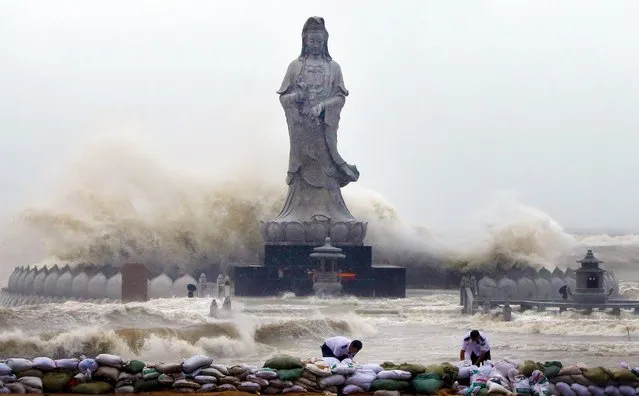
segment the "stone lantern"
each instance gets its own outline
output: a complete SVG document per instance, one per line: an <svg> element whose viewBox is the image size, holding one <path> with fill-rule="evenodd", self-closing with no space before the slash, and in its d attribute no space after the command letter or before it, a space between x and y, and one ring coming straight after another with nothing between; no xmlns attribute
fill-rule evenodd
<svg viewBox="0 0 639 396"><path fill-rule="evenodd" d="M582 265L575 271L576 275L576 288L572 293L574 300L579 303L602 304L607 303L608 295L604 288L604 275L605 271L598 266L604 262L595 258L592 250L588 250L584 259L576 261Z"/></svg>
<svg viewBox="0 0 639 396"><path fill-rule="evenodd" d="M311 264L314 264L315 269L313 277L313 289L316 294L337 294L341 292L342 288L340 274L340 263L347 257L342 253L342 249L332 246L329 237L326 237L324 245L313 249L313 252L310 254Z"/></svg>

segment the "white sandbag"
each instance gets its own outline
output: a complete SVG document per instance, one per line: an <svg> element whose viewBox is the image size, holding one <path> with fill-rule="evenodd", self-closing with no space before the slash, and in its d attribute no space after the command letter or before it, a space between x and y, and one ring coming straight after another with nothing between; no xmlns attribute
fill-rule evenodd
<svg viewBox="0 0 639 396"><path fill-rule="evenodd" d="M481 387L485 387L487 386L488 378L488 374L480 372L480 370L475 370L471 373L470 382L470 388Z"/></svg>
<svg viewBox="0 0 639 396"><path fill-rule="evenodd" d="M605 387L605 394L608 396L621 396L621 394L618 388L614 386L610 385L609 385Z"/></svg>
<svg viewBox="0 0 639 396"><path fill-rule="evenodd" d="M577 383L572 383L571 388L577 395L578 396L591 396L591 394L588 389L587 387Z"/></svg>
<svg viewBox="0 0 639 396"><path fill-rule="evenodd" d="M119 356L111 354L100 354L95 357L95 361L102 366L108 366L117 368L121 368L124 364L123 359Z"/></svg>
<svg viewBox="0 0 639 396"><path fill-rule="evenodd" d="M196 391L196 392L200 393L204 393L213 392L216 390L217 386L217 385L210 383L206 383L208 384L203 384L201 388Z"/></svg>
<svg viewBox="0 0 639 396"><path fill-rule="evenodd" d="M544 382L542 383L538 383L531 386L531 388L533 396L552 396L553 394L551 390L548 382Z"/></svg>
<svg viewBox="0 0 639 396"><path fill-rule="evenodd" d="M10 394L11 392L11 390L3 386L4 387L0 387L0 394Z"/></svg>
<svg viewBox="0 0 639 396"><path fill-rule="evenodd" d="M19 382L26 387L37 389L42 389L43 383L42 384L42 379L38 377L25 376L18 379Z"/></svg>
<svg viewBox="0 0 639 396"><path fill-rule="evenodd" d="M5 384L8 383L16 382L17 381L17 377L15 374L12 374L8 375L1 375L0 377L0 381Z"/></svg>
<svg viewBox="0 0 639 396"><path fill-rule="evenodd" d="M528 378L523 375L517 375L512 383L513 387L513 393L524 396L532 394L530 383Z"/></svg>
<svg viewBox="0 0 639 396"><path fill-rule="evenodd" d="M487 381L488 394L504 394L502 395L510 394L511 392L499 383L491 381Z"/></svg>
<svg viewBox="0 0 639 396"><path fill-rule="evenodd" d="M100 366L93 374L92 372L92 377L99 378L103 378L107 379L112 382L116 382L119 376L119 372L117 368L110 366Z"/></svg>
<svg viewBox="0 0 639 396"><path fill-rule="evenodd" d="M268 380L278 378L277 372L273 370L261 369L254 374L257 377Z"/></svg>
<svg viewBox="0 0 639 396"><path fill-rule="evenodd" d="M27 359L21 358L11 358L6 361L6 365L11 368L12 371L16 374L33 368L33 365L31 361Z"/></svg>
<svg viewBox="0 0 639 396"><path fill-rule="evenodd" d="M231 384L222 384L217 386L216 391L220 392L233 391L237 391L237 387Z"/></svg>
<svg viewBox="0 0 639 396"><path fill-rule="evenodd" d="M365 364L361 367L363 371L364 370L369 370L375 372L376 374L382 371L383 371L383 369L380 365L376 364Z"/></svg>
<svg viewBox="0 0 639 396"><path fill-rule="evenodd" d="M79 361L79 360L75 358L70 358L72 359L59 359L55 360L55 365L57 369L68 371L74 371L78 369Z"/></svg>
<svg viewBox="0 0 639 396"><path fill-rule="evenodd" d="M340 386L344 384L346 380L345 376L337 374L334 374L329 376L321 378L318 382L319 386L323 389L324 389L330 386Z"/></svg>
<svg viewBox="0 0 639 396"><path fill-rule="evenodd" d="M342 393L346 395L348 394L355 393L360 393L364 392L364 389L356 385L354 385L348 384L350 385L346 385L342 390Z"/></svg>
<svg viewBox="0 0 639 396"><path fill-rule="evenodd" d="M345 383L347 385L355 385L364 390L367 391L369 390L372 383L376 378L376 374L371 371L358 370L357 372L348 378Z"/></svg>
<svg viewBox="0 0 639 396"><path fill-rule="evenodd" d="M209 365L211 366L210 367L215 369L219 371L221 373L226 376L230 374L226 365L213 363Z"/></svg>
<svg viewBox="0 0 639 396"><path fill-rule="evenodd" d="M636 395L636 391L635 388L632 387L627 385L620 385L618 388L621 395L626 396L634 396Z"/></svg>
<svg viewBox="0 0 639 396"><path fill-rule="evenodd" d="M43 393L42 389L37 388L33 388L26 386L25 385L25 390L27 394L41 394Z"/></svg>
<svg viewBox="0 0 639 396"><path fill-rule="evenodd" d="M323 377L331 375L331 371L330 367L326 366L322 367L316 364L312 364L310 363L305 366L305 370L307 370L313 374L317 376Z"/></svg>
<svg viewBox="0 0 639 396"><path fill-rule="evenodd" d="M262 387L258 384L253 382L247 381L243 381L237 386L238 390L251 393L257 393L261 388Z"/></svg>
<svg viewBox="0 0 639 396"><path fill-rule="evenodd" d="M332 375L333 374L337 374L342 375L349 376L353 374L357 371L357 368L351 365L345 364L341 364L331 368Z"/></svg>
<svg viewBox="0 0 639 396"><path fill-rule="evenodd" d="M84 359L78 363L78 371L81 373L92 373L96 371L99 367L99 364L93 359Z"/></svg>
<svg viewBox="0 0 639 396"><path fill-rule="evenodd" d="M198 375L193 378L195 382L201 385L207 384L210 383L217 383L217 378L213 376L199 375Z"/></svg>
<svg viewBox="0 0 639 396"><path fill-rule="evenodd" d="M477 369L477 367L473 365L469 366L463 366L459 367L459 371L457 377L457 378L462 379L468 379L470 378L473 371Z"/></svg>
<svg viewBox="0 0 639 396"><path fill-rule="evenodd" d="M218 370L212 367L206 367L208 368L203 368L199 370L198 371L198 375L213 376L219 379L220 378L225 376L227 376Z"/></svg>
<svg viewBox="0 0 639 396"><path fill-rule="evenodd" d="M504 359L497 362L495 362L493 367L494 369L499 371L502 375L503 376L507 376L509 371L513 368L517 368L517 363L507 360Z"/></svg>
<svg viewBox="0 0 639 396"><path fill-rule="evenodd" d="M182 368L185 373L190 373L200 368L209 366L213 363L214 359L210 357L203 355L196 355L186 359L182 363Z"/></svg>
<svg viewBox="0 0 639 396"><path fill-rule="evenodd" d="M377 379L381 379L402 380L407 380L411 379L412 375L410 372L402 370L383 370L377 373ZM467 378L470 376L466 377Z"/></svg>
<svg viewBox="0 0 639 396"><path fill-rule="evenodd" d="M4 363L0 363L0 376L7 376L12 374L13 373L11 368L6 364Z"/></svg>
<svg viewBox="0 0 639 396"><path fill-rule="evenodd" d="M282 393L304 393L308 392L304 387L297 385L293 385L292 387L286 388L282 390Z"/></svg>
<svg viewBox="0 0 639 396"><path fill-rule="evenodd" d="M53 359L46 357L37 357L32 361L33 367L33 368L38 369L45 372L54 370L56 367L56 363Z"/></svg>
<svg viewBox="0 0 639 396"><path fill-rule="evenodd" d="M125 386L120 386L115 388L115 392L118 393L134 393L135 391L135 389L133 385L123 385Z"/></svg>

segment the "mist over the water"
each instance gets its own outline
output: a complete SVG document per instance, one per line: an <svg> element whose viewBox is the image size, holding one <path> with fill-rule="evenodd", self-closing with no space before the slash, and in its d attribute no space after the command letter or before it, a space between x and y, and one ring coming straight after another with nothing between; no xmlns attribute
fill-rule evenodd
<svg viewBox="0 0 639 396"><path fill-rule="evenodd" d="M237 151L211 157L206 169L185 167L179 157L158 152L147 139L135 134L121 134L80 144L76 153L66 160L62 159L59 175L40 184L43 190L25 200L25 204L14 214L2 240L2 265L5 282L15 265L93 263L118 265L130 259L165 268L177 265L185 271L210 264L258 264L263 242L258 231L258 221L274 217L281 208L286 192L283 163L273 163L254 149L249 159L241 153L245 146L238 146ZM357 183L342 190L346 201L355 216L370 223L366 242L374 247L374 261L409 266L446 265L461 269L482 268L508 269L513 266L529 265L549 267L571 265L586 247L607 247L610 254L616 245L637 246L633 236L572 236L543 211L525 205L506 194L484 211L468 219L468 226L453 234L443 235L423 224L413 224L405 218L380 194ZM621 267L631 266L632 255L622 255Z"/></svg>

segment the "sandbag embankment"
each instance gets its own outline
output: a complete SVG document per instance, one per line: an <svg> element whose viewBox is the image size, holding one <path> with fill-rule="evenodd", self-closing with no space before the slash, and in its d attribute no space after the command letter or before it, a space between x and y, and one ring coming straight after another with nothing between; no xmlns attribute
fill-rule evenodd
<svg viewBox="0 0 639 396"><path fill-rule="evenodd" d="M373 393L377 396L399 396L403 394L434 394L480 395L497 394L538 396L639 395L639 369L633 369L626 364L616 368L565 366L560 362L544 362L525 361L520 363L504 360L486 363L479 368L467 362L433 364L403 363L361 364L348 360L341 362L331 358L302 359L286 355L278 355L268 360L260 367L243 364L229 366L217 363L211 356L198 355L174 363L131 360L126 361L116 355L102 354L92 358L54 360L46 357L32 359L12 358L0 362L0 393L64 393L87 394L164 392L197 393L222 392L238 392L273 395L279 394L326 393L346 395L360 393Z"/></svg>

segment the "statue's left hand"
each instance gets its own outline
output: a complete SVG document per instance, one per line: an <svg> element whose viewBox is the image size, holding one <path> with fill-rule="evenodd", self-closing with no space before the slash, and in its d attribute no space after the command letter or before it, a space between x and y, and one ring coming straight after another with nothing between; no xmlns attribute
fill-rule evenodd
<svg viewBox="0 0 639 396"><path fill-rule="evenodd" d="M315 118L318 118L324 109L324 105L320 103L312 107L311 112L311 116Z"/></svg>

